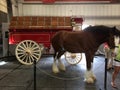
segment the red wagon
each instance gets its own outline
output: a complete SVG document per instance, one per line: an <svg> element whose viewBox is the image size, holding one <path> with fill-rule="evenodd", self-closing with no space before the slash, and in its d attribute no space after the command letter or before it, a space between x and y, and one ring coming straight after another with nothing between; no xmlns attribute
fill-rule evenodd
<svg viewBox="0 0 120 90"><path fill-rule="evenodd" d="M14 44L16 44L17 45L15 50L15 54L18 60L23 64L29 65L33 64L33 61L36 60L36 61L40 60L41 54L51 54L54 52L51 52L51 42L50 42L52 37L56 32L61 30L72 31L71 18L71 17L57 17L39 16L20 16L22 17L15 16L17 17L12 17L9 28L9 45Z"/></svg>

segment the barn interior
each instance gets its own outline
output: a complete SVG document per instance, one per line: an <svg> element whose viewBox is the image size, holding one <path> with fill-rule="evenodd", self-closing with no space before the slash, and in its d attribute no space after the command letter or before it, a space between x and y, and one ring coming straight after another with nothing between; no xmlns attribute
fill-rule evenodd
<svg viewBox="0 0 120 90"><path fill-rule="evenodd" d="M106 61L104 48L104 44L100 45L100 46L96 53L94 57L93 71L96 76L96 80L94 84L89 84L84 81L84 76L86 69L86 58L84 53L80 53L74 54L68 52L64 55L61 58L64 63L66 67L66 71L63 71L55 75L52 70L53 56L54 51L51 45L50 41L52 36L57 32L61 30L72 31L79 31L89 26L100 25L104 25L110 27L116 26L116 28L120 30L120 0L0 0L0 90L116 90L116 88L113 88L111 85L112 74L114 70L114 67L108 70L106 68ZM40 52L35 51L39 54L36 62L32 61L27 61L19 59L19 50L18 46L21 47L30 43L35 44L37 48L41 50ZM120 90L120 72L116 80L117 86L117 90ZM27 53L31 52L28 49Z"/></svg>

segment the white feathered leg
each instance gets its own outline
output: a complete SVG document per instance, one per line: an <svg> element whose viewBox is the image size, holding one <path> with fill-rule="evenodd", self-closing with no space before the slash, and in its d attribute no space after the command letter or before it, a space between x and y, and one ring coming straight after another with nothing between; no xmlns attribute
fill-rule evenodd
<svg viewBox="0 0 120 90"><path fill-rule="evenodd" d="M90 73L92 78L93 78L94 82L96 79L96 77L92 70L89 70L92 72ZM91 65L92 69L93 67L93 62Z"/></svg>
<svg viewBox="0 0 120 90"><path fill-rule="evenodd" d="M90 72L92 79L93 77L94 82L96 80L96 76L94 74L92 70L91 73Z"/></svg>
<svg viewBox="0 0 120 90"><path fill-rule="evenodd" d="M91 76L91 71L89 71L87 70L85 74L85 80L84 81L88 83L94 83L94 81L92 77Z"/></svg>
<svg viewBox="0 0 120 90"><path fill-rule="evenodd" d="M52 67L52 71L55 73L59 73L59 69L57 65L57 61L56 63L57 59L57 55L54 59L54 61Z"/></svg>
<svg viewBox="0 0 120 90"><path fill-rule="evenodd" d="M92 71L90 69L89 71L87 70L85 74L85 81L88 83L95 83L93 82L97 79L96 78Z"/></svg>
<svg viewBox="0 0 120 90"><path fill-rule="evenodd" d="M58 66L60 70L65 71L66 69L64 63L62 63L62 62L59 57L58 62Z"/></svg>
<svg viewBox="0 0 120 90"><path fill-rule="evenodd" d="M59 70L57 66L56 62L55 60L52 66L52 69L54 73L59 73Z"/></svg>

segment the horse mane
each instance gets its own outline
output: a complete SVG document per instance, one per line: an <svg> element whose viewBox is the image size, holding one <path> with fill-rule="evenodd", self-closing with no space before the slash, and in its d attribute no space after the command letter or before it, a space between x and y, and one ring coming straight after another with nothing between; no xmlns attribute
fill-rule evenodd
<svg viewBox="0 0 120 90"><path fill-rule="evenodd" d="M102 25L98 25L94 26L90 26L82 30L85 31L97 34L101 35L100 34L104 35L102 34L107 35L111 35L109 34L115 35L115 36L120 38L120 30L117 29L116 26L112 27L110 27Z"/></svg>
<svg viewBox="0 0 120 90"><path fill-rule="evenodd" d="M112 29L113 28L102 25L99 25L97 26L90 26L84 29L83 31L92 32L90 33L95 33L98 34L96 33L101 34L108 34Z"/></svg>

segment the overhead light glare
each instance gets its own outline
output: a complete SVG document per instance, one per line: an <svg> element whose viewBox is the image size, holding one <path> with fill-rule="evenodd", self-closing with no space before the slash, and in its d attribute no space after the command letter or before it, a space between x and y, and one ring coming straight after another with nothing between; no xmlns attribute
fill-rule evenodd
<svg viewBox="0 0 120 90"><path fill-rule="evenodd" d="M0 66L4 65L8 62L3 61L0 61Z"/></svg>

